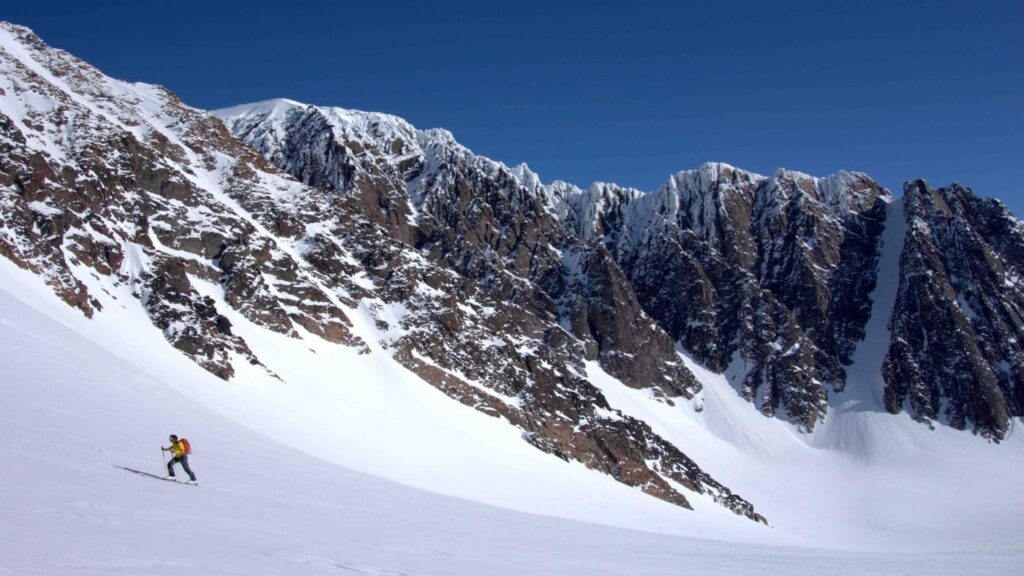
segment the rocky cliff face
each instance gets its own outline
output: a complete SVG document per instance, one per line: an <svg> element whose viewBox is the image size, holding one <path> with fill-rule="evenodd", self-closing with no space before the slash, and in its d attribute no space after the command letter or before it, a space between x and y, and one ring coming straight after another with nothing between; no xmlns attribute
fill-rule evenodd
<svg viewBox="0 0 1024 576"><path fill-rule="evenodd" d="M315 211L307 206L328 205L324 200L297 206L295 197L323 195L280 176L263 158L233 138L213 116L187 107L162 87L114 81L65 52L50 49L26 29L5 25L2 29L0 144L2 200L0 254L43 277L65 301L91 316L98 306L90 291L103 290L103 281L130 287L171 344L217 376L231 378L235 359L260 363L243 340L232 334L231 324L195 286L198 281L222 286L226 299L248 319L269 330L296 337L298 327L331 341L358 347L364 344L352 333L341 299L352 301L344 282L335 291L324 288L323 280L283 239L299 235L298 222L331 218L327 210Z"/></svg>
<svg viewBox="0 0 1024 576"><path fill-rule="evenodd" d="M335 192L365 217L385 229L390 237L420 251L427 259L459 274L494 298L512 303L531 315L565 326L583 346L585 359L597 359L603 368L630 386L654 388L666 396L691 396L700 386L675 355L673 340L647 317L632 288L612 255L600 244L582 242L564 226L554 208L551 194L526 167L512 169L468 151L445 130L418 131L400 119L388 115L310 106L284 99L218 111L232 132L303 182Z"/></svg>
<svg viewBox="0 0 1024 576"><path fill-rule="evenodd" d="M673 340L647 317L609 250L584 243L567 233L551 210L544 191L525 170L515 171L467 152L444 131L418 132L390 116L320 110L280 101L263 107L270 117L283 112L289 123L231 124L269 159L234 138L215 116L187 107L162 87L116 81L63 51L50 48L26 28L3 23L0 27L0 254L43 278L61 298L87 315L103 313L94 293L125 294L146 313L172 346L221 379L234 378L239 361L261 367L261 360L223 315L230 307L255 326L297 339L318 338L370 354L370 340L431 384L468 406L510 421L532 445L568 460L575 460L667 501L689 508L687 494L705 494L740 515L764 522L754 509L645 424L616 410L587 379L585 361L593 359L632 386L653 388L668 400L693 394L698 384L675 356ZM368 321L372 329L354 328L353 315ZM298 182L273 164L280 165L307 184Z"/></svg>
<svg viewBox="0 0 1024 576"><path fill-rule="evenodd" d="M870 294L875 285L880 236L885 224L885 207L892 197L865 175L844 172L822 179L783 169L767 178L722 164L706 164L699 169L676 174L656 193L644 195L606 185L563 193L565 219L580 236L608 246L629 277L645 310L699 361L713 369L731 372L741 393L767 415L780 413L808 431L827 414L827 394L844 390L845 370L870 314Z"/></svg>
<svg viewBox="0 0 1024 576"><path fill-rule="evenodd" d="M885 404L890 413L907 410L921 421L941 421L959 429L971 428L983 435L999 440L1007 431L1010 417L1024 414L1024 359L1021 348L1024 311L1024 295L1019 278L1024 266L1024 226L1000 202L975 196L969 189L956 185L936 190L919 180L908 183L904 189L904 211L908 229L901 258L898 294L891 320L892 341L882 370L886 381Z"/></svg>
<svg viewBox="0 0 1024 576"><path fill-rule="evenodd" d="M675 174L657 191L649 194L601 182L584 190L560 181L545 185L524 166L511 169L470 152L442 130L419 131L392 116L274 101L219 112L233 132L297 178L354 199L356 207L393 237L492 296L565 328L588 357L630 386L651 388L666 397L691 396L700 386L674 359L673 342L707 367L728 373L740 393L765 414L780 416L809 432L827 416L830 396L842 397L848 370L871 313L881 245L891 194L862 173L841 172L821 179L785 169L766 177L718 163ZM997 204L977 199L960 188L923 194L914 185L904 195L909 226L901 265L899 296L892 313L892 345L885 362L886 410L908 410L922 420L941 418L960 429L973 424L978 432L998 439L1005 433L1009 416L1022 414L1017 350L1018 302L1014 276L1024 238L1016 220Z"/></svg>
<svg viewBox="0 0 1024 576"><path fill-rule="evenodd" d="M468 151L443 130L418 131L396 117L303 105L289 101L271 101L218 112L233 132L297 178L358 199L359 206L394 237L501 298L516 298L525 310L559 322L583 344L588 358L598 358L603 368L631 386L654 388L666 396L691 396L700 386L677 362L671 344L676 341L706 366L735 373L739 390L766 414L781 414L808 431L826 415L828 391L840 392L845 384L845 370L868 317L886 205L892 197L863 174L842 173L823 179L783 170L768 178L716 163L675 175L654 195L600 183L585 191L564 183L545 185L525 167L510 169Z"/></svg>

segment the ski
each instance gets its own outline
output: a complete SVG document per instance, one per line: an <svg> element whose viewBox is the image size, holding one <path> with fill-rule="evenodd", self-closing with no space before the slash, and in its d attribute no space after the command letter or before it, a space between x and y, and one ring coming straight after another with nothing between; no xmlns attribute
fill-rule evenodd
<svg viewBox="0 0 1024 576"><path fill-rule="evenodd" d="M198 487L198 483L194 483L187 481L184 482L180 481L176 478L169 478L143 471L121 466L114 466L117 468L130 472L139 476L155 479L167 482L170 482L182 485Z"/></svg>

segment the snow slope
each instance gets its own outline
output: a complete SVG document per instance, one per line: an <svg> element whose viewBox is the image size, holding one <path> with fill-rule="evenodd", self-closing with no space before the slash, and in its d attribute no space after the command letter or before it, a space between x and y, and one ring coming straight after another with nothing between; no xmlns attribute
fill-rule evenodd
<svg viewBox="0 0 1024 576"><path fill-rule="evenodd" d="M510 511L405 487L337 465L286 446L278 440L312 447L309 430L329 431L313 412L309 426L302 426L287 405L260 425L244 419L269 408L260 395L272 395L268 385L238 379L225 385L141 332L131 329L131 306L108 311L97 320L86 320L59 301L36 278L4 261L0 266L0 345L5 350L0 391L0 458L7 476L0 503L0 574L169 574L189 570L203 574L307 574L330 573L403 574L672 574L814 573L865 574L891 570L918 573L991 573L1010 570L1020 558L1011 554L939 554L859 553L720 542L614 528ZM405 403L424 402L432 407L402 440L414 447L394 456L393 468L412 470L425 465L418 437L433 440L446 433L453 445L432 445L431 456L451 467L446 480L462 490L502 458L509 464L535 466L528 474L493 469L490 490L504 492L513 505L536 501L536 509L567 516L567 506L591 506L591 519L601 519L666 532L685 532L696 515L635 492L603 477L553 460L542 453L515 454L522 441L501 438L504 425L437 395L431 387L365 393L365 385L388 387L388 377L366 382L358 371L349 371L346 385L364 388L366 403L379 402L374 413L386 421L390 410L411 418ZM156 448L171 430L189 437L196 449L191 461L202 486L193 488L152 479L126 469L159 474L162 465ZM378 425L359 438L319 437L319 456L368 463L358 444L391 442L375 436L386 427ZM274 399L307 397L303 409L342 398L312 395L310 390L290 390ZM457 450L485 445L501 457L467 453L460 465ZM228 418L218 412L230 402L248 405ZM781 541L779 530L763 529L765 541ZM474 437L458 438L459 426L473 426ZM337 422L360 417L356 408L336 418ZM396 392L413 393L412 399L398 398ZM751 536L738 530L731 537Z"/></svg>
<svg viewBox="0 0 1024 576"><path fill-rule="evenodd" d="M262 369L248 368L226 382L211 376L165 343L159 331L152 328L137 300L125 291L96 289L105 309L89 320L55 299L37 279L4 260L0 262L6 300L29 303L88 341L102 354L114 354L124 365L117 367L118 376L142 373L165 393L186 396L197 405L302 452L370 474L422 488L520 510L671 533L767 542L778 540L762 527L719 507L698 519L690 512L655 499L577 464L568 464L521 441L517 428L457 403L400 366L379 350L367 355L312 337L298 340L271 333L252 324L239 314L228 313L237 333L243 334L271 371L284 380L273 379ZM217 436L203 438L193 431L192 407L176 418L172 427L209 451ZM170 430L165 426L147 440L149 444L165 439ZM209 293L221 301L218 289L208 284ZM351 313L356 322L368 321L355 310ZM74 361L68 363L70 373L75 371Z"/></svg>
<svg viewBox="0 0 1024 576"><path fill-rule="evenodd" d="M613 406L644 413L650 422L757 499L777 526L765 529L695 498L696 513L680 509L528 447L507 425L451 401L378 354L354 358L335 352L319 366L312 355L287 346L319 346L319 339L259 341L273 370L293 370L288 385L243 375L225 384L168 347L141 316L134 298L110 293L105 311L90 321L57 300L38 278L2 260L0 264L0 342L6 357L0 368L0 458L8 479L0 500L0 574L168 574L190 569L201 574L305 574L328 573L408 574L743 574L756 570L766 573L1010 573L1020 562L1019 529L1006 521L1021 509L1013 495L995 491L969 497L945 516L979 505L963 522L989 519L975 532L928 514L908 525L901 510L853 516L848 508L867 505L863 498L902 469L859 461L851 454L813 448L776 420L757 416L725 383L706 373L702 413L683 403L671 408L596 372L591 376L607 390ZM202 484L198 489L151 479L126 469L160 474L157 448L171 431L189 437L196 449L191 462ZM962 442L953 454L1001 475L991 487L1012 486L1003 475L1019 463L1001 452L1021 453L1019 434L997 450L963 433L938 431ZM392 483L378 476L546 515L538 516L448 497ZM863 549L880 518L897 522L880 533L871 552L794 548L792 544ZM935 496L966 479L972 465L958 477L938 483ZM922 502L907 485L898 490L912 508ZM904 435L925 429L908 421L892 427ZM845 545L826 529L830 523L843 524L838 533L852 539ZM802 491L806 504L785 512ZM935 521L936 533L920 533L923 524ZM884 456L905 455L902 442ZM955 494L968 497L973 491L965 484ZM881 499L875 509L894 505L893 499ZM325 377L332 368L343 378ZM600 521L604 526L565 519ZM793 480L806 477L795 492ZM949 546L959 532L960 546Z"/></svg>

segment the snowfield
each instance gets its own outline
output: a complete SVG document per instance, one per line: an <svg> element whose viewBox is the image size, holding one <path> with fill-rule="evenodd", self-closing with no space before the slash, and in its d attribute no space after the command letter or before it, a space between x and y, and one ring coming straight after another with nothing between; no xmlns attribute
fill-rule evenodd
<svg viewBox="0 0 1024 576"><path fill-rule="evenodd" d="M1008 574L1017 571L1024 556L1020 515L1024 498L1016 487L1024 467L1024 442L1016 429L1001 446L944 427L931 431L903 416L889 416L855 403L834 412L815 436L801 435L781 420L764 418L738 397L724 378L692 367L706 385L698 401L668 406L644 391L630 390L591 365L590 375L617 409L642 417L711 472L756 504L773 525L765 528L695 496L693 512L669 505L604 476L531 448L509 424L462 406L407 372L378 349L365 356L314 337L297 340L266 332L234 314L231 320L280 380L256 369L242 370L230 383L216 379L169 346L130 294L90 287L105 307L92 321L59 301L39 278L0 259L0 379L0 457L7 480L0 496L0 574L420 574L511 575L534 574ZM159 448L171 432L190 438L199 488L157 480L143 474L163 475ZM368 333L359 311L352 310L357 332Z"/></svg>

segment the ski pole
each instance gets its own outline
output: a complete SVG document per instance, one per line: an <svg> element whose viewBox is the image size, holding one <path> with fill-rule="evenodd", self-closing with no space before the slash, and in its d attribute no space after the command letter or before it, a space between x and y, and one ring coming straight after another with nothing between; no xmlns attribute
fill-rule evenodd
<svg viewBox="0 0 1024 576"><path fill-rule="evenodd" d="M164 451L162 447L161 450L161 455L164 466L164 470L165 469L167 468L167 464L166 457L164 454Z"/></svg>

